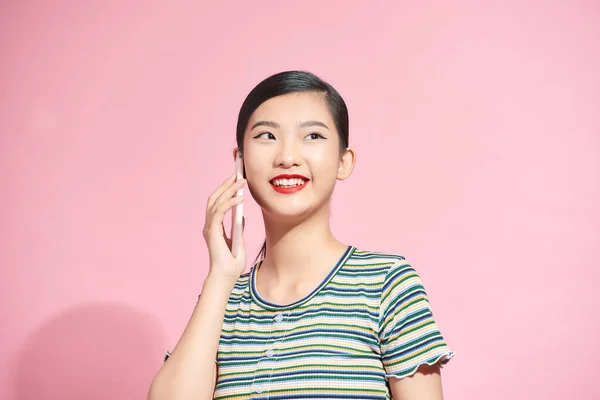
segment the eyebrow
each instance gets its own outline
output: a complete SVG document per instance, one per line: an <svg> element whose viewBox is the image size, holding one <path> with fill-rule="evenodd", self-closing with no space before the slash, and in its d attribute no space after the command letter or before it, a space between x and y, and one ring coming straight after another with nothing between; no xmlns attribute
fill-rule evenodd
<svg viewBox="0 0 600 400"><path fill-rule="evenodd" d="M302 122L299 126L302 128L306 127L319 126L325 128L329 130L328 126L322 122L318 121L304 121L306 122Z"/></svg>
<svg viewBox="0 0 600 400"><path fill-rule="evenodd" d="M302 128L315 126L319 126L325 128L329 130L328 126L322 122L318 121L310 120L312 121L305 121L299 124L299 127ZM253 125L250 130L252 130L260 126L265 126L277 129L281 126L275 122L271 121L259 121L254 124Z"/></svg>
<svg viewBox="0 0 600 400"><path fill-rule="evenodd" d="M281 126L275 122L271 121L259 121L255 123L250 130L252 130L259 126L264 126L271 127L277 129Z"/></svg>

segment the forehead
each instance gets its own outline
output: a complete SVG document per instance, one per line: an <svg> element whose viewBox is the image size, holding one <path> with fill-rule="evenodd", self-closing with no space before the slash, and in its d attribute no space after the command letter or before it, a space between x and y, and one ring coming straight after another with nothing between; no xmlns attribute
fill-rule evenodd
<svg viewBox="0 0 600 400"><path fill-rule="evenodd" d="M312 92L297 92L271 98L260 105L253 113L247 126L250 127L257 121L271 121L279 123L280 125L291 124L296 124L303 121L315 120L323 122L328 125L331 129L336 129L326 100L323 94Z"/></svg>

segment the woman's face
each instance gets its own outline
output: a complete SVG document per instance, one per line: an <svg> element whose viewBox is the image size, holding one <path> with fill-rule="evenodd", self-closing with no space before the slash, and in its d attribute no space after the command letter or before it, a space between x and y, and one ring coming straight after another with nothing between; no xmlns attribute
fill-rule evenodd
<svg viewBox="0 0 600 400"><path fill-rule="evenodd" d="M350 174L354 161L353 152L349 150L340 155L339 135L323 94L309 92L298 92L272 98L260 105L253 113L247 125L244 140L244 155L245 170L249 188L254 198L265 212L282 217L299 217L306 216L328 205L337 179L344 179Z"/></svg>

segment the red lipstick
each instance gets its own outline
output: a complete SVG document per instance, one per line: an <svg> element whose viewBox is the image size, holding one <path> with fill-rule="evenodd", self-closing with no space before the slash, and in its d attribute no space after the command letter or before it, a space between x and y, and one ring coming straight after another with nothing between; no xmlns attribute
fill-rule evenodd
<svg viewBox="0 0 600 400"><path fill-rule="evenodd" d="M289 194L297 192L303 189L309 183L309 179L304 176L295 174L290 175L286 174L282 174L270 179L270 183L273 189L279 193L285 194ZM304 181L304 183L298 186L284 187L274 185L274 181L278 179L300 179Z"/></svg>

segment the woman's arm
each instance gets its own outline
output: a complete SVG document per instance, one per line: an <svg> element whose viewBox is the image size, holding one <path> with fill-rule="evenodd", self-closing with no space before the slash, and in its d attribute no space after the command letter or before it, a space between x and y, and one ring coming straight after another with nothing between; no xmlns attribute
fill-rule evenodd
<svg viewBox="0 0 600 400"><path fill-rule="evenodd" d="M213 398L216 375L216 357L227 301L235 283L229 280L209 274L204 284L202 293L188 324L175 348L155 377L149 391L148 400L209 399Z"/></svg>
<svg viewBox="0 0 600 400"><path fill-rule="evenodd" d="M152 382L148 397L149 400L207 400L213 398L216 376L216 359L219 341L228 300L237 280L246 267L246 256L243 238L240 238L237 257L232 256L231 241L225 235L223 224L224 214L234 206L243 202L243 197L233 195L246 184L244 179L235 181L235 173L221 185L208 199L205 225L203 233L209 251L210 271L204 283L202 293L188 324L173 352L165 362Z"/></svg>
<svg viewBox="0 0 600 400"><path fill-rule="evenodd" d="M400 379L391 377L389 380L389 384L391 391L393 400L443 400L442 384L439 365L430 366L426 364L419 368L414 375Z"/></svg>

